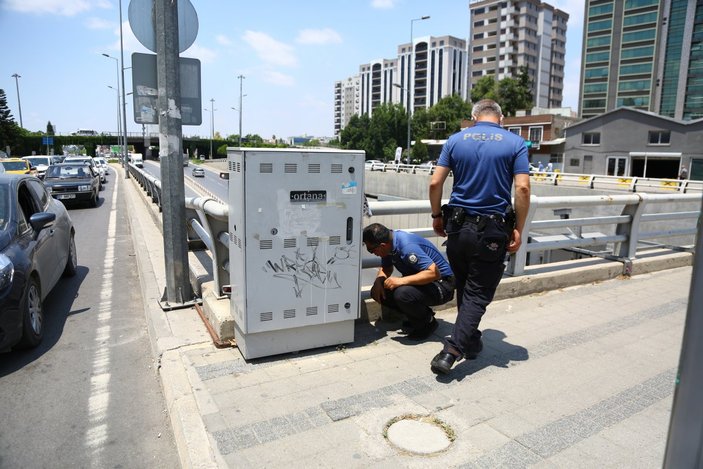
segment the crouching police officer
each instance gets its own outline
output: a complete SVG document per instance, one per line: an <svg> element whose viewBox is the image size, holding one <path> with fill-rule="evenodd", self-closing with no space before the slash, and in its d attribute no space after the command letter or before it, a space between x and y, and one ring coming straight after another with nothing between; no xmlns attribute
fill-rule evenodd
<svg viewBox="0 0 703 469"><path fill-rule="evenodd" d="M418 341L426 339L437 329L438 325L431 307L446 303L453 298L454 280L451 268L437 248L427 240L415 234L399 230L391 230L378 222L364 228L362 239L369 253L381 257L382 264L371 290L371 296L375 301L398 311L408 318L403 327L408 333L407 338ZM403 277L391 277L395 267Z"/></svg>
<svg viewBox="0 0 703 469"><path fill-rule="evenodd" d="M502 110L494 100L484 99L473 105L472 114L475 124L451 136L444 145L435 171L430 182L429 195L431 205L434 231L441 236L447 236L447 256L456 279L458 315L451 335L445 342L444 349L431 360L431 370L436 373L448 373L457 359L464 358L475 358L483 348L479 323L494 295L503 273L506 252L516 252L521 245L522 233L529 207L530 195L528 152L523 138L502 128ZM451 195L447 206L440 207L445 180L451 170L454 178ZM514 184L515 204L511 206L511 189Z"/></svg>

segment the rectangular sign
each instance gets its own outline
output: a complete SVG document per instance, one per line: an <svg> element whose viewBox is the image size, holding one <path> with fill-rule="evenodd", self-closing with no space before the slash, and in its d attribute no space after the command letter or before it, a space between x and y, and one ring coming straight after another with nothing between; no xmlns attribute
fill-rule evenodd
<svg viewBox="0 0 703 469"><path fill-rule="evenodd" d="M307 203L314 202L326 202L326 190L308 190L306 191L290 191L290 202L303 202Z"/></svg>
<svg viewBox="0 0 703 469"><path fill-rule="evenodd" d="M132 53L132 74L134 122L140 124L159 124L158 97L157 56L153 54ZM200 60L188 58L179 58L181 105L181 115L182 125L202 125L201 71Z"/></svg>

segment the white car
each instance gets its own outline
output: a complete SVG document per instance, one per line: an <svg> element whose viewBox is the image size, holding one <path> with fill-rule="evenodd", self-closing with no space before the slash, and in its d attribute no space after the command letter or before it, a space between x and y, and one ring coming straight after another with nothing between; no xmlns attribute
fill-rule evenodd
<svg viewBox="0 0 703 469"><path fill-rule="evenodd" d="M32 156L28 156L21 158L28 161L29 161L30 165L35 168L38 178L43 179L49 166L56 163L56 157L52 156L44 155L36 155Z"/></svg>
<svg viewBox="0 0 703 469"><path fill-rule="evenodd" d="M366 160L365 163L365 169L368 170L372 171L377 170L381 170L384 168L384 164L382 161L373 159L375 160Z"/></svg>
<svg viewBox="0 0 703 469"><path fill-rule="evenodd" d="M92 157L88 156L69 156L64 159L64 163L79 162L83 162L90 165L100 176L101 188L102 190L102 183L106 181L105 169L100 166Z"/></svg>
<svg viewBox="0 0 703 469"><path fill-rule="evenodd" d="M109 174L109 166L106 159L103 157L95 157L94 160L99 166L103 168L105 175Z"/></svg>

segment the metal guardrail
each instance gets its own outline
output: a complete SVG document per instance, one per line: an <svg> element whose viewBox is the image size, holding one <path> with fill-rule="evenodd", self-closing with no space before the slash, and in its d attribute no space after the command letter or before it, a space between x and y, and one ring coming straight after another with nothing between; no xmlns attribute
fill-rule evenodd
<svg viewBox="0 0 703 469"><path fill-rule="evenodd" d="M694 192L703 193L703 181L685 179L687 180L654 178L599 175L587 175L574 173L530 171L531 182L551 184L557 186L582 187L594 189L616 190L634 192L652 191L659 192L679 192L683 193ZM366 170L373 171L418 174L426 173L431 176L437 166L387 163L374 163L366 165Z"/></svg>
<svg viewBox="0 0 703 469"><path fill-rule="evenodd" d="M701 194L683 194L678 192L669 194L653 194L645 193L616 195L531 197L531 203L525 226L524 233L529 233L518 252L511 256L505 273L512 276L524 275L529 254L557 250L568 250L581 254L622 262L624 273L628 273L632 260L637 257L638 249L650 249L652 245L664 245L649 240L662 239L667 241L666 246L672 248L671 239L684 236L693 237L698 233L696 221L700 216ZM189 228L189 239L199 238L210 252L213 264L213 277L216 291L222 294L224 286L230 285L229 264L229 248L230 236L228 230L229 207L207 197L185 197L187 223ZM373 216L413 214L427 214L428 220L431 209L428 200L406 201L369 201ZM161 210L161 185L159 180L130 164L130 173ZM576 210L585 207L595 207L602 211L609 211L614 213L578 218L566 218L563 211L564 207ZM670 204L688 204L695 205L695 210L675 210L664 213L645 213L647 208ZM437 237L431 227L419 227L406 230L427 238ZM380 259L375 257L362 259L362 269L380 267ZM539 219L554 215L543 216L546 210L561 210L562 219ZM583 228L588 226L601 227L603 232L584 233ZM672 246L676 249L692 250L692 247ZM672 227L672 222L677 222L680 227Z"/></svg>

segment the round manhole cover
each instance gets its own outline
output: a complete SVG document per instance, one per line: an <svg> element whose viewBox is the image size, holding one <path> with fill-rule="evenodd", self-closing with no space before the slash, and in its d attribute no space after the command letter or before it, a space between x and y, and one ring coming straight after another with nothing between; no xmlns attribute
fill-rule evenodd
<svg viewBox="0 0 703 469"><path fill-rule="evenodd" d="M442 451L449 447L454 439L454 433L448 426L436 418L425 416L404 416L390 421L386 429L386 434L390 443L402 450L412 453L426 455Z"/></svg>

